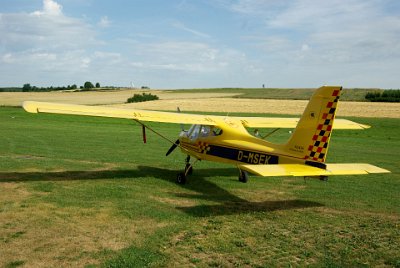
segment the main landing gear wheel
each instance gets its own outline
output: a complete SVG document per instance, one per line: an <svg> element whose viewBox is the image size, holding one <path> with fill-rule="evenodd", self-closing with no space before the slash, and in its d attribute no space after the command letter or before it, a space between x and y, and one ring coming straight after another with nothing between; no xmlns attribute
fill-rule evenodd
<svg viewBox="0 0 400 268"><path fill-rule="evenodd" d="M176 179L177 183L180 184L185 184L186 182L186 176L184 172L180 172L182 173L178 173Z"/></svg>
<svg viewBox="0 0 400 268"><path fill-rule="evenodd" d="M239 181L243 183L247 183L248 179L248 173L246 171L240 170L239 177Z"/></svg>

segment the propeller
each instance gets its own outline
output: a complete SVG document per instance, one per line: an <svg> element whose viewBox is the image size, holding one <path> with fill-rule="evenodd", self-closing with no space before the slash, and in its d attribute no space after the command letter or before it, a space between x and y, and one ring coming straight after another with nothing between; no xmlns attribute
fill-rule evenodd
<svg viewBox="0 0 400 268"><path fill-rule="evenodd" d="M179 144L180 144L180 140L178 139L177 139L174 144L170 147L166 154L166 156L167 156L174 151Z"/></svg>

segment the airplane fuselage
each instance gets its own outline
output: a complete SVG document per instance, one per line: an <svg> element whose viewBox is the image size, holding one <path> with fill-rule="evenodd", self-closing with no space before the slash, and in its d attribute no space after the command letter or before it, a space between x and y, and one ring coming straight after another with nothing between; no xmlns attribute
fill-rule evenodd
<svg viewBox="0 0 400 268"><path fill-rule="evenodd" d="M304 159L299 158L289 155L285 155L280 145L271 143L250 134L244 128L232 133L227 133L227 128L223 130L226 132L216 132L211 126L193 125L189 130L181 132L179 139L181 148L183 152L200 160L204 160L227 163L236 165L239 164L247 164L262 165L288 163L305 163Z"/></svg>

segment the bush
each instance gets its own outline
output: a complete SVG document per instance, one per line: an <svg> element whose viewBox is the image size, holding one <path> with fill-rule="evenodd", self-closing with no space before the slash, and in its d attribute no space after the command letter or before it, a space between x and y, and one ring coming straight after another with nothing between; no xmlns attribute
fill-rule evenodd
<svg viewBox="0 0 400 268"><path fill-rule="evenodd" d="M379 91L373 92L368 92L364 98L372 102L400 102L400 90L385 90L382 92L377 92Z"/></svg>
<svg viewBox="0 0 400 268"><path fill-rule="evenodd" d="M144 93L140 94L134 94L134 96L130 98L127 99L127 103L140 102L155 100L158 100L159 98L159 97L150 93L146 94L147 93Z"/></svg>

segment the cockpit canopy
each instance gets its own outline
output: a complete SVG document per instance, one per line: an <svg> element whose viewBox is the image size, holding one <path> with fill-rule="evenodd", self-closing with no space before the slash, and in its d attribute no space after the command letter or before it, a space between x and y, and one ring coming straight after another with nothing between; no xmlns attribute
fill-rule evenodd
<svg viewBox="0 0 400 268"><path fill-rule="evenodd" d="M214 126L206 125L192 125L190 129L188 130L187 134L190 140L194 140L198 138L206 138L212 136L218 136L222 134L222 130L219 128Z"/></svg>

